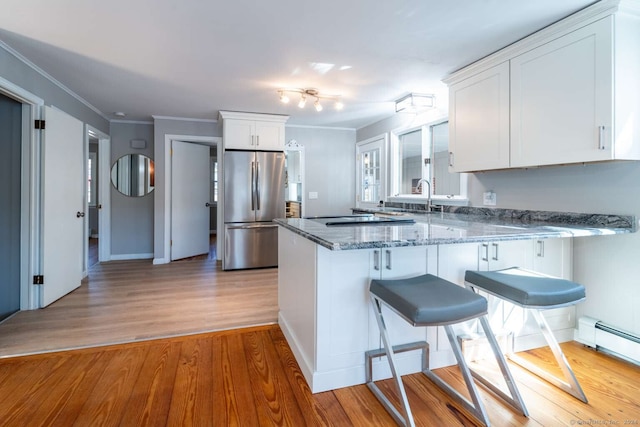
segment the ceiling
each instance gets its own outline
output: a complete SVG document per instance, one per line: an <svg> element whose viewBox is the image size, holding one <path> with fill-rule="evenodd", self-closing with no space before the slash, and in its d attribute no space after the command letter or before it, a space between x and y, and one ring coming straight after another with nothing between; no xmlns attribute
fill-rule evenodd
<svg viewBox="0 0 640 427"><path fill-rule="evenodd" d="M182 0L2 0L0 19L0 40L15 50L98 109L108 120L116 119L114 111L126 112L125 120L150 121L153 115L217 120L219 110L259 112L290 115L289 124L352 128L359 128L394 114L394 100L409 92L435 93L438 100L446 100L446 88L440 80L450 73L566 16L591 4L593 0L547 0L525 1L503 0L394 0L373 2L369 0L325 0L318 2L295 0ZM308 103L305 109L298 108L295 101L286 105L278 102L277 89L283 87L317 88L321 93L342 95L345 108L336 112L329 104L319 113Z"/></svg>

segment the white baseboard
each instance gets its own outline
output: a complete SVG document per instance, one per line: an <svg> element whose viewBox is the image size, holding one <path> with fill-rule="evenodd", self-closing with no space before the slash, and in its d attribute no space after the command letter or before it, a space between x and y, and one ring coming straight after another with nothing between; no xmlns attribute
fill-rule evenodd
<svg viewBox="0 0 640 427"><path fill-rule="evenodd" d="M154 254L152 253L144 253L140 254L111 254L111 260L125 260L146 259L152 259Z"/></svg>
<svg viewBox="0 0 640 427"><path fill-rule="evenodd" d="M167 264L171 261L169 259L165 258L153 258L153 265L156 265Z"/></svg>

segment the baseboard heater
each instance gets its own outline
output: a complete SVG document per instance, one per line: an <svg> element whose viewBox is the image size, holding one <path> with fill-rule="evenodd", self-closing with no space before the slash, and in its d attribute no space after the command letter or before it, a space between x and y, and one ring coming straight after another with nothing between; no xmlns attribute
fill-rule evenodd
<svg viewBox="0 0 640 427"><path fill-rule="evenodd" d="M635 364L640 365L640 337L634 334L606 324L596 319L588 317L580 317L578 324L578 332L575 340L586 345L612 354L627 360Z"/></svg>

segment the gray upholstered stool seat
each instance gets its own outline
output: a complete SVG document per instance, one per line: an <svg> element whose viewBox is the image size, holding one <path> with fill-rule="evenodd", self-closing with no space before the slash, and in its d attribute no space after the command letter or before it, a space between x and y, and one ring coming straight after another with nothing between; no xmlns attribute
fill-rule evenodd
<svg viewBox="0 0 640 427"><path fill-rule="evenodd" d="M381 299L414 326L441 325L460 322L469 319L474 318L487 313L487 300L480 296L462 287L453 284L436 276L426 275L400 280L372 280L370 286L370 292Z"/></svg>
<svg viewBox="0 0 640 427"><path fill-rule="evenodd" d="M583 285L567 280L543 275L513 267L507 269L492 271L466 271L465 280L490 293L522 306L535 307L561 306L568 304L573 304L585 298L585 289Z"/></svg>
<svg viewBox="0 0 640 427"><path fill-rule="evenodd" d="M422 372L432 381L485 425L489 426L489 419L473 379L476 374L470 370L465 361L459 343L451 325L471 319L479 319L487 337L502 373L510 395L488 382L483 383L526 416L528 414L502 353L491 330L486 317L488 304L486 298L462 287L433 275L428 274L411 278L392 280L372 280L370 284L370 294L384 347L379 349L372 350L365 352L366 384L399 424L409 426L415 425L402 380L396 369L395 354L413 350L422 350ZM413 326L443 326L472 400L465 397L435 374L429 369L428 344L423 341L392 346L382 312L383 303ZM402 404L402 414L377 386L373 380L372 359L386 355Z"/></svg>
<svg viewBox="0 0 640 427"><path fill-rule="evenodd" d="M482 290L521 307L531 312L534 317L553 353L558 364L562 370L566 381L560 379L523 358L517 356L511 348L507 355L510 359L581 400L587 403L587 399L550 328L542 314L542 310L573 305L584 300L586 296L584 286L575 282L545 275L516 267L493 271L466 271L465 276L467 287L477 290Z"/></svg>

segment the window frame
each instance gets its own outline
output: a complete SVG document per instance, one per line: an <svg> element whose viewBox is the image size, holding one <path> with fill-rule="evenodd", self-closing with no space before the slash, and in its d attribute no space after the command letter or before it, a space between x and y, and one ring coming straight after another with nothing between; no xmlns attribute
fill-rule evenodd
<svg viewBox="0 0 640 427"><path fill-rule="evenodd" d="M448 116L437 120L427 122L418 126L403 127L395 129L389 132L389 176L388 180L389 184L389 194L387 198L388 202L411 203L426 203L428 199L424 186L422 188L423 194L403 194L399 193L401 177L399 175L399 148L401 136L421 129L422 149L422 176L426 176L424 168L428 168L428 173L429 181L431 184L433 173L431 167L431 163L427 166L424 165L424 158L434 159L433 149L434 149L432 130L433 126L439 125L449 121ZM431 195L432 204L453 205L459 205L464 206L469 204L468 193L468 174L464 173L460 173L460 190L458 195ZM428 186L429 190L433 191L432 186Z"/></svg>

